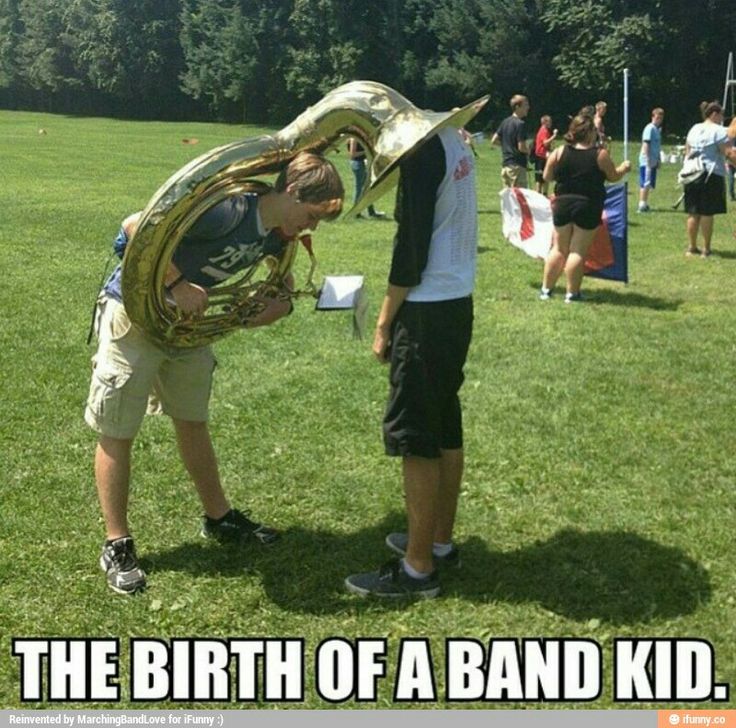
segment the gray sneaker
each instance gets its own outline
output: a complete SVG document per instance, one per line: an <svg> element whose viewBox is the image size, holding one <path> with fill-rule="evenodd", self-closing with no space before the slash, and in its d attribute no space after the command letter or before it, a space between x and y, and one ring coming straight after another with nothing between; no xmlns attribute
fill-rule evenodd
<svg viewBox="0 0 736 728"><path fill-rule="evenodd" d="M385 540L386 545L393 551L401 556L405 556L408 543L408 533L390 533ZM435 564L441 567L448 566L458 568L461 566L461 562L459 549L453 545L451 551L446 555L441 557L434 555Z"/></svg>
<svg viewBox="0 0 736 728"><path fill-rule="evenodd" d="M425 578L418 579L410 577L403 568L399 559L394 559L380 567L377 571L357 574L352 575L346 578L344 583L347 591L362 596L374 596L380 598L433 598L439 595L440 587L436 570Z"/></svg>
<svg viewBox="0 0 736 728"><path fill-rule="evenodd" d="M99 561L101 569L106 572L107 580L109 587L116 592L122 594L132 594L145 588L146 584L146 576L138 562L132 537L128 536L105 542Z"/></svg>

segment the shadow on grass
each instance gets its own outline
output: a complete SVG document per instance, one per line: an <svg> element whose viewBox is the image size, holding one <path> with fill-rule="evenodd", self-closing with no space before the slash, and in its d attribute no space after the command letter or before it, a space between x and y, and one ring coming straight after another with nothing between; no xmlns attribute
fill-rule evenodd
<svg viewBox="0 0 736 728"><path fill-rule="evenodd" d="M706 571L683 552L627 532L582 532L564 529L547 540L506 553L490 551L486 543L476 536L462 543L463 568L442 573L443 593L473 602L535 603L557 614L576 620L596 618L618 626L687 615L710 598L710 583ZM282 609L300 613L327 614L348 610L404 609L405 601L362 599L344 593L343 582L348 573L373 570L392 556L383 543L386 533L404 528L404 516L396 512L377 524L346 535L299 528L286 530L280 543L266 549L253 544L222 547L208 543L187 543L172 550L148 555L143 564L149 571L172 570L234 578L248 574L260 579L269 598Z"/></svg>
<svg viewBox="0 0 736 728"><path fill-rule="evenodd" d="M632 292L621 292L613 290L598 290L585 297L585 303L594 304L602 304L631 307L649 308L655 310L675 311L684 303L684 299L667 299L649 296L643 294Z"/></svg>
<svg viewBox="0 0 736 728"><path fill-rule="evenodd" d="M677 548L662 545L629 532L619 531L588 532L562 530L548 540L508 553L489 552L485 543L476 537L464 544L462 573L445 580L445 593L462 596L475 600L488 598L513 603L535 602L554 613L576 620L596 618L617 626L676 617L691 613L711 597L710 579L704 568Z"/></svg>
<svg viewBox="0 0 736 728"><path fill-rule="evenodd" d="M588 292L583 288L584 305L609 305L627 307L649 308L654 310L675 311L684 303L684 299L667 299L649 296L631 291L620 291L609 289ZM564 289L557 285L553 299L559 302L564 302ZM529 287L539 292L539 282L530 282Z"/></svg>

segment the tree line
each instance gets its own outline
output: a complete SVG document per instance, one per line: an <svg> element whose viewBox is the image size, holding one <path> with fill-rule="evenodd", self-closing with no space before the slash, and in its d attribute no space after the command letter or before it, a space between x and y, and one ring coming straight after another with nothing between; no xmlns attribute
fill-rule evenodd
<svg viewBox="0 0 736 728"><path fill-rule="evenodd" d="M730 0L349 0L0 0L0 108L161 119L205 119L274 124L288 121L335 86L354 79L378 80L399 90L422 108L446 109L490 92L491 102L475 125L492 128L508 113L507 101L514 92L530 96L532 126L543 112L551 114L562 129L568 114L600 99L609 102L608 130L621 134L622 70L629 67L632 128L647 121L651 107L664 106L668 131L681 133L696 120L699 101L723 97L728 52L736 49L736 1Z"/></svg>

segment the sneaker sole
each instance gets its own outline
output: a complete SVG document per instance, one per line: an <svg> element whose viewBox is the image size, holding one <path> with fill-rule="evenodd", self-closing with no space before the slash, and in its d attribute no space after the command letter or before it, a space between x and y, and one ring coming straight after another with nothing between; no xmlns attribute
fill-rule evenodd
<svg viewBox="0 0 736 728"><path fill-rule="evenodd" d="M202 538L224 545L241 545L251 541L256 541L260 546L269 547L281 540L280 532L273 536L261 537L255 532L245 533L238 536L228 537L223 537L213 534L201 529L199 533Z"/></svg>
<svg viewBox="0 0 736 728"><path fill-rule="evenodd" d="M125 590L114 586L108 582L109 589L118 594L130 596L143 592L146 588L146 585L139 586L134 589L130 590Z"/></svg>
<svg viewBox="0 0 736 728"><path fill-rule="evenodd" d="M344 583L346 590L351 593L361 597L375 597L381 599L411 599L415 598L422 599L430 599L435 598L439 595L441 590L439 586L428 589L423 591L409 592L398 594L392 594L375 592L356 586L346 579Z"/></svg>

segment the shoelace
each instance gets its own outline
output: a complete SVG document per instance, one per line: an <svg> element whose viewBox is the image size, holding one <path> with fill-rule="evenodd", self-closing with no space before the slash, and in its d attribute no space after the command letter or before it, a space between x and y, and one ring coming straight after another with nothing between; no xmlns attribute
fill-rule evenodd
<svg viewBox="0 0 736 728"><path fill-rule="evenodd" d="M134 553L126 546L117 551L113 551L111 558L111 561L116 568L120 571L130 571L136 568L137 566Z"/></svg>

